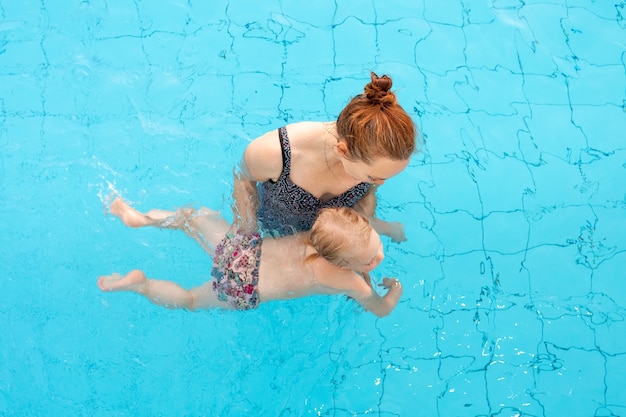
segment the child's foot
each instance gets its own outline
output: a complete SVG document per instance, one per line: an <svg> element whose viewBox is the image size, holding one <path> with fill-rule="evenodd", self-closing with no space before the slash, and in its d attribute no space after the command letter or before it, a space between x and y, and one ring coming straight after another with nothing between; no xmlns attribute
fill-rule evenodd
<svg viewBox="0 0 626 417"><path fill-rule="evenodd" d="M109 209L110 213L114 215L119 218L126 225L133 228L142 227L151 224L151 222L149 218L128 205L118 196L111 204Z"/></svg>
<svg viewBox="0 0 626 417"><path fill-rule="evenodd" d="M103 276L99 277L97 284L100 289L105 292L122 291L137 291L147 280L143 272L135 269L125 276L115 273L110 276Z"/></svg>

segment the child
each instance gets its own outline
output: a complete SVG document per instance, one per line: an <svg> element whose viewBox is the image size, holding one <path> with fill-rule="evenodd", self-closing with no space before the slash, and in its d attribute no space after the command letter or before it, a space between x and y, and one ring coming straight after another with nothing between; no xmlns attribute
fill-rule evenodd
<svg viewBox="0 0 626 417"><path fill-rule="evenodd" d="M397 304L402 293L402 287L397 279L384 278L381 285L389 291L382 297L372 288L367 273L375 268L384 258L381 239L365 217L348 208L323 208L309 232L278 238L263 238L257 233L239 233L231 230L219 213L203 208L195 212L191 208L174 212L155 210L142 214L117 197L109 210L129 227L150 226L181 229L198 241L213 258L212 280L190 290L183 289L174 282L148 279L142 271L135 270L122 277L117 274L98 278L98 285L102 291L131 291L145 296L153 303L171 308L198 309L220 308L245 310L256 308L259 302L297 298L317 294L345 294L359 302L364 308L379 317L387 316Z"/></svg>

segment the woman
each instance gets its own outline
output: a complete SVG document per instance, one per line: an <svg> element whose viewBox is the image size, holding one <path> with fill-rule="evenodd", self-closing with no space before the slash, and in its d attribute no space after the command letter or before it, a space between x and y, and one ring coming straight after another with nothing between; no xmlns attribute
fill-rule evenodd
<svg viewBox="0 0 626 417"><path fill-rule="evenodd" d="M405 169L416 146L416 128L411 118L398 103L395 94L391 92L392 80L386 75L379 77L372 72L370 82L364 87L364 93L353 98L340 114L336 122L304 122L291 124L253 140L246 149L235 179L234 195L236 215L253 229L257 219L263 231L276 235L285 235L310 229L319 211L327 207L351 207L368 217L375 229L397 241L405 240L403 228L399 223L387 223L373 218L376 206L375 188Z"/></svg>

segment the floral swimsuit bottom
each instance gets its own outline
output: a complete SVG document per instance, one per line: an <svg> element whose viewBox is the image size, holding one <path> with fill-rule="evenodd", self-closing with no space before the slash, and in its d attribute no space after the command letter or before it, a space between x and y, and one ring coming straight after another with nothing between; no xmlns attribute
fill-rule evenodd
<svg viewBox="0 0 626 417"><path fill-rule="evenodd" d="M229 303L234 309L241 310L255 309L259 303L259 298L257 289L262 240L259 233L236 234L228 233L216 248L212 267L213 287L219 300Z"/></svg>

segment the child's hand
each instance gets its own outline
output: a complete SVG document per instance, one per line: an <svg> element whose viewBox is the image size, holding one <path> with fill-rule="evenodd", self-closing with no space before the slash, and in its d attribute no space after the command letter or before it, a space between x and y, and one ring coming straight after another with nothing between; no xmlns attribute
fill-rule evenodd
<svg viewBox="0 0 626 417"><path fill-rule="evenodd" d="M396 291L402 292L402 286L400 282L395 278L383 278L383 282L377 285L387 288L389 292Z"/></svg>

